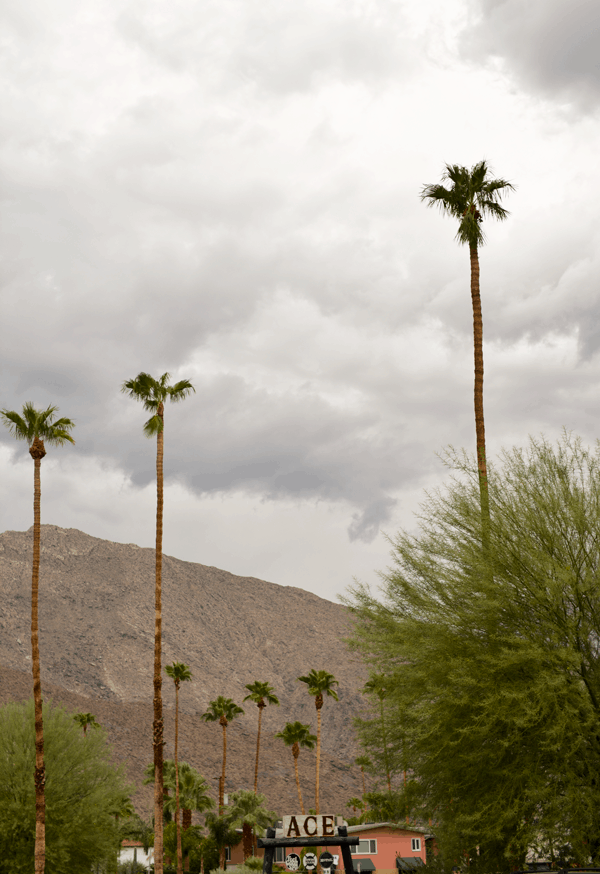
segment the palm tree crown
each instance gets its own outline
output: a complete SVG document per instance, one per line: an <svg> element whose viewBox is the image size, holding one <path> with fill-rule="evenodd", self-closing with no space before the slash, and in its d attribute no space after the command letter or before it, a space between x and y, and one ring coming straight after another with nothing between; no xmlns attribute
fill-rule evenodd
<svg viewBox="0 0 600 874"><path fill-rule="evenodd" d="M277 815L274 811L267 810L265 806L266 798L263 794L257 794L252 791L240 790L232 793L232 806L228 813L227 819L231 826L238 828L242 826L244 862L252 853L252 830L260 837L264 833L264 829L271 826Z"/></svg>
<svg viewBox="0 0 600 874"><path fill-rule="evenodd" d="M36 409L31 402L26 402L23 406L21 416L17 412L4 409L0 411L2 419L12 435L18 440L25 440L31 448L36 440L43 441L49 445L60 446L67 442L76 443L69 432L74 428L75 423L67 418L54 419L54 415L58 410L58 406L49 406L43 410Z"/></svg>
<svg viewBox="0 0 600 874"><path fill-rule="evenodd" d="M469 169L455 164L446 164L442 179L448 180L453 184L449 187L439 184L424 185L420 197L430 207L438 206L443 213L457 219L459 223L456 238L459 243L478 248L485 243L485 236L480 225L487 216L503 221L510 214L499 202L505 190L514 190L514 186L506 180L487 178L490 169L486 161L482 160Z"/></svg>
<svg viewBox="0 0 600 874"><path fill-rule="evenodd" d="M317 710L322 709L324 698L324 694L333 698L337 701L339 700L338 695L333 686L339 684L333 675L324 670L315 671L313 668L308 675L298 677L298 680L306 684L310 695L315 697L315 705Z"/></svg>
<svg viewBox="0 0 600 874"><path fill-rule="evenodd" d="M245 712L242 708L235 704L232 699L219 696L216 699L210 702L207 710L201 717L204 722L212 722L219 721L221 725L226 725L235 718Z"/></svg>
<svg viewBox="0 0 600 874"><path fill-rule="evenodd" d="M74 714L73 719L82 727L84 738L86 735L88 727L99 728L100 724L96 720L94 715L88 712L89 713L80 713Z"/></svg>
<svg viewBox="0 0 600 874"><path fill-rule="evenodd" d="M188 681L193 678L188 666L183 663L174 662L172 665L165 666L165 673L172 678L174 682L177 691L180 687L182 682Z"/></svg>
<svg viewBox="0 0 600 874"><path fill-rule="evenodd" d="M127 380L122 385L121 391L131 398L142 402L145 409L153 414L144 425L144 433L148 438L152 438L162 431L164 426L163 412L164 404L167 399L175 403L184 400L195 389L189 380L181 380L171 387L168 383L170 375L167 371L158 380L145 372L141 372L133 379Z"/></svg>

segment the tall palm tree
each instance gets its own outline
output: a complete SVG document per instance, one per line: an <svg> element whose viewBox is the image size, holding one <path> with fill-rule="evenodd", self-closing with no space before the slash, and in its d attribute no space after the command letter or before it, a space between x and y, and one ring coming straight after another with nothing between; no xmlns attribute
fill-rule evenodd
<svg viewBox="0 0 600 874"><path fill-rule="evenodd" d="M275 734L275 737L281 738L286 746L291 746L294 763L296 781L301 813L305 815L305 812L299 778L298 759L301 747L313 750L318 737L310 733L310 726L297 721L293 723L288 722L282 731Z"/></svg>
<svg viewBox="0 0 600 874"><path fill-rule="evenodd" d="M135 378L125 381L120 389L130 397L143 403L144 409L152 414L144 425L144 434L149 438L157 437L156 471L157 475L156 548L155 553L155 633L154 666L153 729L153 741L155 772L154 813L156 826L155 839L155 856L156 874L163 874L163 747L164 725L162 709L162 686L161 663L162 633L162 570L163 492L164 414L165 401L180 402L195 390L189 380L181 380L171 387L168 383L171 374L165 373L157 380L147 373L141 371Z"/></svg>
<svg viewBox="0 0 600 874"><path fill-rule="evenodd" d="M315 697L315 705L317 712L317 739L316 762L316 783L315 787L316 815L320 813L319 799L320 779L320 758L321 736L321 711L324 701L324 694L338 700L338 696L333 686L339 684L333 675L324 670L317 671L313 669L308 674L297 679L306 684L310 695Z"/></svg>
<svg viewBox="0 0 600 874"><path fill-rule="evenodd" d="M188 666L183 663L176 662L165 667L165 672L174 680L176 699L175 730L175 786L176 798L175 815L177 842L177 870L178 874L183 874L183 865L181 841L181 827L179 813L179 785L178 752L179 691L182 682L191 681L192 675Z"/></svg>
<svg viewBox="0 0 600 874"><path fill-rule="evenodd" d="M22 414L4 409L0 410L0 416L12 435L18 440L25 440L29 446L29 452L34 462L34 504L31 621L31 636L36 748L34 773L36 808L35 856L35 874L43 874L45 867L45 776L39 642L38 605L41 527L40 515L41 499L41 461L46 454L45 445L57 446L75 442L69 432L74 428L74 422L67 418L54 418L59 408L52 405L43 410L36 409L30 401L22 407Z"/></svg>
<svg viewBox="0 0 600 874"><path fill-rule="evenodd" d="M391 782L388 750L384 706L384 701L387 695L385 684L385 679L383 674L373 674L365 684L363 688L363 693L378 698L380 711L381 729L384 767L385 767L388 789L391 793Z"/></svg>
<svg viewBox="0 0 600 874"><path fill-rule="evenodd" d="M228 812L227 819L231 826L237 828L242 826L244 863L252 854L252 832L255 831L260 837L264 833L264 829L271 826L277 815L274 811L267 810L265 806L266 799L265 795L246 790L240 790L232 793L232 806Z"/></svg>
<svg viewBox="0 0 600 874"><path fill-rule="evenodd" d="M100 724L96 720L93 714L89 713L78 713L73 715L73 719L79 724L83 731L84 739L86 736L88 727L99 728Z"/></svg>
<svg viewBox="0 0 600 874"><path fill-rule="evenodd" d="M244 714L244 710L234 703L232 699L218 696L218 698L209 702L209 706L206 712L201 717L204 722L213 722L218 721L222 727L223 731L223 757L222 774L219 783L219 816L223 814L224 800L224 793L226 770L227 734L227 727L228 723L238 716Z"/></svg>
<svg viewBox="0 0 600 874"><path fill-rule="evenodd" d="M242 701L252 700L256 704L259 711L257 741L255 769L254 792L257 793L259 758L261 729L262 711L268 704L279 705L279 700L274 693L274 689L266 682L255 681L255 682L244 687L250 692Z"/></svg>
<svg viewBox="0 0 600 874"><path fill-rule="evenodd" d="M471 270L471 292L473 315L475 382L474 387L474 398L477 454L482 522L482 542L485 555L489 553L489 539L490 519L483 403L483 332L478 249L486 240L480 225L487 216L503 221L510 213L498 203L505 191L514 190L514 186L504 179L493 179L489 177L490 169L486 161L482 160L469 169L459 165L446 164L442 179L452 182L449 187L439 184L424 185L420 196L427 206L438 206L442 212L454 218L459 222L456 240L461 244L469 246Z"/></svg>

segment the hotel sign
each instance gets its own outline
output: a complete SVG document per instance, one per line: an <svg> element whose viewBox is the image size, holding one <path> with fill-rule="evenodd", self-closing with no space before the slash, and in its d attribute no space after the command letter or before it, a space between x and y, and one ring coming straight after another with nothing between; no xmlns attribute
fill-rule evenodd
<svg viewBox="0 0 600 874"><path fill-rule="evenodd" d="M291 838L334 837L336 833L335 828L335 815L299 815L295 816L283 816L283 838Z"/></svg>

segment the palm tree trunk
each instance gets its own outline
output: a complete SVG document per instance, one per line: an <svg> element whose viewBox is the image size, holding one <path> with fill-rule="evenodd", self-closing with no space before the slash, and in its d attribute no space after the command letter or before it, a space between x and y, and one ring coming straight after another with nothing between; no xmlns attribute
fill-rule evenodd
<svg viewBox="0 0 600 874"><path fill-rule="evenodd" d="M183 874L182 850L181 835L180 812L179 777L178 766L178 703L179 689L176 683L175 692L176 690L176 707L175 730L175 771L176 793L176 807L175 811L177 844L177 870L178 874Z"/></svg>
<svg viewBox="0 0 600 874"><path fill-rule="evenodd" d="M45 454L43 442L36 438L33 443L30 452L34 460L34 515L31 622L32 665L35 721L35 770L34 774L35 792L36 825L35 832L34 868L35 874L44 874L45 866L45 773L41 681L39 642L38 607L41 524L40 519L41 491L41 479L40 475L41 461Z"/></svg>
<svg viewBox="0 0 600 874"><path fill-rule="evenodd" d="M321 709L317 707L317 718L318 722L317 731L316 765L315 801L316 814L319 815L320 811L319 800L320 778L320 758L321 736Z"/></svg>
<svg viewBox="0 0 600 874"><path fill-rule="evenodd" d="M154 807L155 817L155 874L163 874L163 743L164 727L162 707L162 678L161 674L162 620L161 586L162 578L163 492L163 464L164 428L157 434L157 458L156 462L157 484L156 545L155 549L156 569L155 594L155 638L154 661L154 711L153 734L155 777ZM158 409L158 414L163 420L163 406L161 402Z"/></svg>
<svg viewBox="0 0 600 874"><path fill-rule="evenodd" d="M361 772L363 788L363 810L366 815L367 810L366 793L366 786L364 768L361 764Z"/></svg>
<svg viewBox="0 0 600 874"><path fill-rule="evenodd" d="M474 399L477 455L481 508L482 530L482 541L485 558L489 556L490 526L490 514L486 456L485 431L483 401L483 380L484 376L482 308L480 294L480 272L477 245L470 245L471 278L471 291L473 315L474 361L475 380L474 385Z"/></svg>
<svg viewBox="0 0 600 874"><path fill-rule="evenodd" d="M298 759L298 753L293 752L294 759L295 775L299 800L300 804L301 812L304 816L305 813L299 778Z"/></svg>
<svg viewBox="0 0 600 874"><path fill-rule="evenodd" d="M258 705L259 713L258 727L257 744L255 771L254 792L257 793L258 774L260 745L261 729L262 712L265 705L262 706Z"/></svg>
<svg viewBox="0 0 600 874"><path fill-rule="evenodd" d="M227 747L226 734L227 722L221 723L223 730L223 758L222 773L220 781L219 794L219 815L222 815L224 807L224 793L226 769L226 759Z"/></svg>

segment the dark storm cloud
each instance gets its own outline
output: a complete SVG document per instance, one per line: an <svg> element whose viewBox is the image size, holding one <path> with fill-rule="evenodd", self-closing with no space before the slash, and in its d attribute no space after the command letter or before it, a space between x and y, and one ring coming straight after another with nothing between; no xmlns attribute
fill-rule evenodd
<svg viewBox="0 0 600 874"><path fill-rule="evenodd" d="M570 102L584 110L598 109L600 98L600 7L597 0L531 0L525 3L520 0L476 0L472 7L480 13L480 19L462 34L461 47L466 56L484 62L495 56L505 60L507 69L523 86L544 96Z"/></svg>

